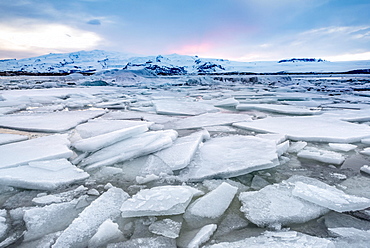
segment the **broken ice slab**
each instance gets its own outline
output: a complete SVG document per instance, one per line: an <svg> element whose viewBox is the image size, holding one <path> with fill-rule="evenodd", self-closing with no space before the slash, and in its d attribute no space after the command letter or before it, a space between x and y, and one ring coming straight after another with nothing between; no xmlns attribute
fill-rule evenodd
<svg viewBox="0 0 370 248"><path fill-rule="evenodd" d="M287 138L286 135L282 134L268 133L264 134L257 134L256 137L264 138L265 139L269 139L275 141L276 144L279 144L285 141L286 141Z"/></svg>
<svg viewBox="0 0 370 248"><path fill-rule="evenodd" d="M0 184L10 186L27 189L46 190L52 190L62 186L65 186L88 178L89 174L78 168L65 159L57 159L59 160L54 160L30 162L29 164L15 167L0 169Z"/></svg>
<svg viewBox="0 0 370 248"><path fill-rule="evenodd" d="M195 235L191 240L187 246L186 244L186 248L199 248L203 243L207 242L216 230L217 229L217 225L215 224L210 224L201 228ZM180 245L179 245L179 247L184 247Z"/></svg>
<svg viewBox="0 0 370 248"><path fill-rule="evenodd" d="M122 217L154 216L169 215L175 215L184 213L186 208L190 202L194 195L199 195L200 191L190 187L186 186L172 186L169 185L165 186L160 186L149 189L144 189L140 191L135 195L131 198L124 202L121 207Z"/></svg>
<svg viewBox="0 0 370 248"><path fill-rule="evenodd" d="M4 133L0 133L0 145L2 145L16 142L21 141L27 140L28 138L28 137L24 135L10 134Z"/></svg>
<svg viewBox="0 0 370 248"><path fill-rule="evenodd" d="M291 115L312 115L319 114L322 112L321 111L306 109L308 108L302 108L290 105L267 104L266 104L240 104L236 106L236 109L241 111L248 110L255 110L271 112L282 114Z"/></svg>
<svg viewBox="0 0 370 248"><path fill-rule="evenodd" d="M167 130L165 131L148 132L141 134L137 135L114 144L103 148L94 153L82 161L81 165L87 167L84 169L88 170L95 169L103 166L110 165L128 160L153 153L168 147L172 145L174 140L177 138L177 132L173 130Z"/></svg>
<svg viewBox="0 0 370 248"><path fill-rule="evenodd" d="M13 166L23 165L33 161L49 160L65 158L69 158L74 154L69 148L70 142L68 139L67 135L61 135L57 134L57 135L46 136L34 139L4 145L0 146L0 168L15 167Z"/></svg>
<svg viewBox="0 0 370 248"><path fill-rule="evenodd" d="M24 235L24 241L29 241L37 239L54 232L63 230L69 226L75 218L77 218L79 213L82 212L83 208L77 206L86 201L86 195L68 202L53 204L47 206L31 208L24 211L24 217L23 217L27 230Z"/></svg>
<svg viewBox="0 0 370 248"><path fill-rule="evenodd" d="M361 143L368 145L370 145L370 138L365 138L361 140Z"/></svg>
<svg viewBox="0 0 370 248"><path fill-rule="evenodd" d="M370 175L370 166L368 165L364 165L360 168L360 172L361 171Z"/></svg>
<svg viewBox="0 0 370 248"><path fill-rule="evenodd" d="M107 248L123 248L121 247L128 248L177 248L175 239L159 236L157 237L143 238L139 238L131 239L127 241L116 243L108 244Z"/></svg>
<svg viewBox="0 0 370 248"><path fill-rule="evenodd" d="M234 187L224 181L221 185L204 196L199 198L188 207L184 215L184 219L185 219L189 226L195 227L199 227L205 225L205 224L216 223L229 206L234 197L237 192L238 188Z"/></svg>
<svg viewBox="0 0 370 248"><path fill-rule="evenodd" d="M210 112L215 112L219 111L218 109L211 105L201 102L190 101L187 99L177 100L170 99L166 100L154 100L153 103L155 107L157 114L170 115L187 115L189 116L202 114Z"/></svg>
<svg viewBox="0 0 370 248"><path fill-rule="evenodd" d="M276 166L279 164L276 145L274 141L273 141L252 136L229 136L225 137L219 137L211 139L205 143L199 150L194 159L187 168L190 169L181 173L181 178L184 180L199 181L212 178L221 177L232 177L252 172L258 170L268 169Z"/></svg>
<svg viewBox="0 0 370 248"><path fill-rule="evenodd" d="M55 194L51 194L47 195L46 193L39 194L34 199L33 197L32 202L38 205L48 205L54 203L68 202L72 200L80 195L85 194L88 189L82 185L81 185L77 187L77 188L63 192Z"/></svg>
<svg viewBox="0 0 370 248"><path fill-rule="evenodd" d="M79 248L79 247L83 248L88 246L89 241L97 231L99 227L102 223L108 219L112 219L113 220L119 216L120 212L119 208L122 204L130 196L122 190L118 188L112 187L98 198L82 211L79 215L63 232L56 241L52 247L55 248L74 247Z"/></svg>
<svg viewBox="0 0 370 248"><path fill-rule="evenodd" d="M310 159L325 163L328 163L338 165L342 164L344 162L345 158L342 154L336 152L319 149L312 147L306 147L306 148L297 153L297 156L301 158Z"/></svg>
<svg viewBox="0 0 370 248"><path fill-rule="evenodd" d="M149 226L149 231L155 234L164 236L170 238L174 239L178 237L181 229L182 223L168 218L161 220L155 222Z"/></svg>
<svg viewBox="0 0 370 248"><path fill-rule="evenodd" d="M153 154L159 158L172 170L177 170L185 168L190 162L193 158L197 150L202 141L209 138L209 133L206 131L201 131L189 135L184 137L179 138L175 141L171 147L162 150Z"/></svg>
<svg viewBox="0 0 370 248"><path fill-rule="evenodd" d="M239 104L239 100L238 102L235 98L228 98L223 100L222 100L214 104L214 106L219 107L234 107L238 105Z"/></svg>
<svg viewBox="0 0 370 248"><path fill-rule="evenodd" d="M278 184L269 185L258 191L244 192L240 194L239 199L242 204L241 211L244 212L246 218L255 224L262 227L267 226L275 229L279 229L284 225L288 225L294 223L303 223L316 218L328 212L328 209L317 205L302 199L293 195L292 192L295 186L284 181L282 183Z"/></svg>
<svg viewBox="0 0 370 248"><path fill-rule="evenodd" d="M94 235L89 241L88 243L88 247L91 248L105 247L108 243L112 243L121 237L123 234L119 229L119 228L118 224L113 222L111 219L108 219L102 223L99 227L97 231Z"/></svg>
<svg viewBox="0 0 370 248"><path fill-rule="evenodd" d="M344 192L351 195L355 195L360 197L364 197L370 199L370 192L368 188L369 188L370 182L370 177L360 175L356 175L358 176L351 177L342 182L339 186Z"/></svg>
<svg viewBox="0 0 370 248"><path fill-rule="evenodd" d="M238 241L234 242L225 242L208 246L205 248L240 248L244 247L253 248L267 248L265 247L274 248L282 248L280 247L289 248L302 248L306 247L325 248L335 248L334 244L330 240L322 238L311 236L293 231L271 232L267 231L259 236L253 237Z"/></svg>
<svg viewBox="0 0 370 248"><path fill-rule="evenodd" d="M244 129L260 132L265 132L278 133L287 135L288 139L297 141L320 142L349 143L360 142L362 138L370 137L370 127L366 125L351 123L332 118L320 116L313 116L301 117L298 116L294 117L268 117L264 119L256 120L251 122L235 123L232 125Z"/></svg>
<svg viewBox="0 0 370 248"><path fill-rule="evenodd" d="M237 122L252 121L251 116L244 114L219 113L206 113L201 115L190 117L184 118L169 124L167 126L174 129L193 129L200 128L208 126L223 125L230 125L233 123Z"/></svg>
<svg viewBox="0 0 370 248"><path fill-rule="evenodd" d="M146 132L151 123L144 122L140 121L118 120L94 120L87 123L77 126L76 129L77 133L83 138L76 141L72 144L76 149L85 152L92 152L113 144L133 136Z"/></svg>
<svg viewBox="0 0 370 248"><path fill-rule="evenodd" d="M81 123L85 122L90 119L103 115L106 111L96 110L88 110L86 111L65 111L49 113L23 114L0 116L0 127L2 127L14 129L27 131L48 132L61 132L66 131L76 126Z"/></svg>
<svg viewBox="0 0 370 248"><path fill-rule="evenodd" d="M312 179L310 183L300 182L298 181L294 183L295 186L292 192L293 195L301 198L305 200L326 208L339 212L352 211L361 210L370 207L370 199L364 197L360 197L349 195L338 189L332 186L323 183L317 180Z"/></svg>
<svg viewBox="0 0 370 248"><path fill-rule="evenodd" d="M300 151L307 146L307 142L301 141L296 141L298 142L291 143L289 149L288 147L288 152L291 153L296 153Z"/></svg>
<svg viewBox="0 0 370 248"><path fill-rule="evenodd" d="M330 148L334 150L339 151L347 152L353 150L357 147L356 145L348 144L333 143L329 143Z"/></svg>
<svg viewBox="0 0 370 248"><path fill-rule="evenodd" d="M6 222L7 211L4 209L0 209L0 239L1 241L4 237L5 238L8 228L8 226Z"/></svg>
<svg viewBox="0 0 370 248"><path fill-rule="evenodd" d="M370 156L370 147L368 147L366 148L359 152L362 154Z"/></svg>
<svg viewBox="0 0 370 248"><path fill-rule="evenodd" d="M352 227L357 229L366 230L370 230L370 222L362 219L357 218L347 214L334 212L335 211L331 211L323 217L325 225L328 228L334 228L343 227L347 228Z"/></svg>
<svg viewBox="0 0 370 248"><path fill-rule="evenodd" d="M369 243L370 241L370 230L364 230L358 229L351 227L338 227L336 228L328 228L328 231L336 236L359 239L364 239L368 240Z"/></svg>
<svg viewBox="0 0 370 248"><path fill-rule="evenodd" d="M153 122L159 124L163 124L167 122L174 121L178 120L178 117L174 117L163 115L161 115L146 113L135 111L113 111L107 113L101 117L102 119L117 120L144 120L149 122Z"/></svg>

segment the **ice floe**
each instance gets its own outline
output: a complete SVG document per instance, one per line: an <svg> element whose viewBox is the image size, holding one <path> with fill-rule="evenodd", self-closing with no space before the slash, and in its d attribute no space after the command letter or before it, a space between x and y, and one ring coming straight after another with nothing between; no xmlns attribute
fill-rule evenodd
<svg viewBox="0 0 370 248"><path fill-rule="evenodd" d="M118 217L120 213L119 209L123 203L130 196L121 189L113 187L104 193L81 212L77 218L68 226L58 238L52 248L65 247L87 247L89 241L94 235L98 230L99 226L108 219L114 219Z"/></svg>
<svg viewBox="0 0 370 248"><path fill-rule="evenodd" d="M28 140L4 145L0 146L0 168L4 168L13 167L20 165L24 165L30 162L37 161L53 160L54 159L69 158L74 154L69 148L70 142L68 139L67 135L56 134L56 135L47 136Z"/></svg>
<svg viewBox="0 0 370 248"><path fill-rule="evenodd" d="M28 165L0 169L0 184L5 185L22 188L29 189L48 190L52 190L62 186L66 186L75 182L81 181L88 178L89 174L78 168L65 159L57 159L59 160L37 161L28 163Z"/></svg>
<svg viewBox="0 0 370 248"><path fill-rule="evenodd" d="M200 147L199 152L195 157L193 161L189 166L187 171L182 174L183 177L193 181L199 181L205 179L221 177L231 177L249 173L258 170L268 169L279 165L276 145L274 141L272 141L252 136L229 136L227 137L221 137L213 138L204 143L203 147Z"/></svg>
<svg viewBox="0 0 370 248"><path fill-rule="evenodd" d="M190 101L182 100L175 100L169 99L167 100L154 100L153 103L155 107L157 114L176 115L185 115L189 116L202 114L210 112L216 112L219 110L211 105L201 102Z"/></svg>
<svg viewBox="0 0 370 248"><path fill-rule="evenodd" d="M319 116L310 116L308 117L268 117L264 119L252 121L253 122L234 123L233 125L240 128L261 132L267 132L278 133L287 135L288 139L297 141L318 142L350 143L359 142L364 138L370 137L370 127L366 125L346 122L334 118L330 118Z"/></svg>
<svg viewBox="0 0 370 248"><path fill-rule="evenodd" d="M184 213L186 208L189 204L194 195L199 195L200 191L195 189L188 186L171 186L160 186L149 189L142 190L135 195L131 198L124 202L121 208L122 213L122 217L152 216L171 215L175 215Z"/></svg>
<svg viewBox="0 0 370 248"><path fill-rule="evenodd" d="M41 114L42 113L30 114L19 114L0 116L0 127L29 131L48 132L61 132L66 131L76 126L81 123L85 122L90 119L103 115L106 111L98 110L88 110L86 111L65 111Z"/></svg>
<svg viewBox="0 0 370 248"><path fill-rule="evenodd" d="M240 104L236 106L236 109L241 111L244 110L257 110L271 112L290 115L313 115L321 113L319 112L321 111L307 109L305 108L301 108L289 105L266 104L265 104Z"/></svg>
<svg viewBox="0 0 370 248"><path fill-rule="evenodd" d="M342 164L344 162L345 158L342 154L336 152L320 149L313 147L307 147L297 153L297 156L301 158L310 159L316 160L325 163L329 163L333 164L338 165Z"/></svg>

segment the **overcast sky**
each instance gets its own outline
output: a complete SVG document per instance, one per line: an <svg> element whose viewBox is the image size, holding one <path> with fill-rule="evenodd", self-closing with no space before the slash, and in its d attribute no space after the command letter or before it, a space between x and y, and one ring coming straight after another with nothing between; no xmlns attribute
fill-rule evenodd
<svg viewBox="0 0 370 248"><path fill-rule="evenodd" d="M276 60L294 58L320 58L333 61L370 59L370 0L0 0L0 59L11 58L22 58L52 53L69 52L98 49L146 55L170 54L174 53L243 61Z"/></svg>

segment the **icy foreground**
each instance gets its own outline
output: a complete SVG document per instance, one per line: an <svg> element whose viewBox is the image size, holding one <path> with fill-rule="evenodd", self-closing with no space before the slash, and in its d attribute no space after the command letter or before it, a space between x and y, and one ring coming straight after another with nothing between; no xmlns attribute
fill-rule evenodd
<svg viewBox="0 0 370 248"><path fill-rule="evenodd" d="M0 247L194 247L367 247L370 242L370 196L369 192L370 140L370 79L365 76L320 77L316 76L255 76L235 75L162 77L146 76L145 71L131 72L116 70L90 76L72 75L65 77L1 77L0 82L6 89L23 88L23 90L0 90ZM112 86L81 87L83 85L108 85Z"/></svg>

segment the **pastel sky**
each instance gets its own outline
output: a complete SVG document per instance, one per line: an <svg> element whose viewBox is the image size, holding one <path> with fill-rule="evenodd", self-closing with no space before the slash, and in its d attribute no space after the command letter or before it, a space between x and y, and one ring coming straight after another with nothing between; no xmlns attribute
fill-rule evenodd
<svg viewBox="0 0 370 248"><path fill-rule="evenodd" d="M365 0L0 0L0 59L11 58L22 58L47 54L99 49L144 55L170 54L174 53L243 61L257 61L296 58L320 58L333 61L370 59L370 0Z"/></svg>

